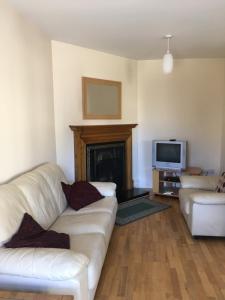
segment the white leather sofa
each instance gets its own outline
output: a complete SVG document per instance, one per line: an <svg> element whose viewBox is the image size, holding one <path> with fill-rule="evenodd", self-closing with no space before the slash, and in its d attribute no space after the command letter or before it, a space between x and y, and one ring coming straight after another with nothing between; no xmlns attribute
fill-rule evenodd
<svg viewBox="0 0 225 300"><path fill-rule="evenodd" d="M216 192L216 188L220 177L218 176L181 176L180 178L182 187L179 191L179 198L181 211L185 219L190 231L193 236L225 236L225 193L220 193Z"/></svg>
<svg viewBox="0 0 225 300"><path fill-rule="evenodd" d="M89 300L94 298L95 293L104 261L111 234L114 226L117 208L117 200L115 196L115 191L116 185L113 183L92 183L100 192L105 198L77 211L73 210L67 206L67 203L61 187L61 181L67 182L62 170L57 166L53 164L45 164L19 177L7 184L0 186L0 289L5 289L37 291L58 294L67 294L74 295L75 300ZM9 240L18 229L25 212L31 215L43 228L65 233L70 234L71 250L60 249L32 248L8 249L3 247L4 243Z"/></svg>

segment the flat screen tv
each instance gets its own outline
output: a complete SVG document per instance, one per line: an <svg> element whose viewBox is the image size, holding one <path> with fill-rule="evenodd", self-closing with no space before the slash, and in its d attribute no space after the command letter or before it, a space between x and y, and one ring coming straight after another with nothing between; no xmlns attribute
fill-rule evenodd
<svg viewBox="0 0 225 300"><path fill-rule="evenodd" d="M187 142L185 141L171 140L168 141L164 140L153 140L152 145L152 163L153 167L157 168L168 169L185 169L186 167L186 146Z"/></svg>

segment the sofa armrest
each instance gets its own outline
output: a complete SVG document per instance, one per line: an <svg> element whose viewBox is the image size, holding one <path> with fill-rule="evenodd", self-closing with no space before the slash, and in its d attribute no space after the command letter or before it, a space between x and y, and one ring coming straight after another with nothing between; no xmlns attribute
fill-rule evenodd
<svg viewBox="0 0 225 300"><path fill-rule="evenodd" d="M0 274L12 275L33 278L52 280L65 280L73 278L81 272L87 265L89 261L87 257L82 254L76 253L70 250L46 248L0 248Z"/></svg>
<svg viewBox="0 0 225 300"><path fill-rule="evenodd" d="M220 176L192 176L182 175L184 176L180 176L181 186L183 188L190 188L207 190L211 191L215 191L219 180L220 178Z"/></svg>
<svg viewBox="0 0 225 300"><path fill-rule="evenodd" d="M225 204L225 193L209 192L204 191L204 192L199 191L201 192L196 192L191 194L190 197L192 201L192 203L195 203L203 205L218 205Z"/></svg>
<svg viewBox="0 0 225 300"><path fill-rule="evenodd" d="M102 195L106 197L115 196L116 186L116 184L112 182L90 182L90 184L92 184Z"/></svg>

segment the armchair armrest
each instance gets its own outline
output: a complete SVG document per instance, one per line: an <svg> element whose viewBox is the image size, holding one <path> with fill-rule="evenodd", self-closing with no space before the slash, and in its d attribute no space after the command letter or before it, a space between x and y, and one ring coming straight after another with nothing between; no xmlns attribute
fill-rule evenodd
<svg viewBox="0 0 225 300"><path fill-rule="evenodd" d="M39 248L0 248L0 274L14 275L19 276L42 279L53 280L65 280L73 278L80 273L82 269L86 267L89 261L87 257L81 254L76 253L70 250L61 249Z"/></svg>
<svg viewBox="0 0 225 300"><path fill-rule="evenodd" d="M204 205L218 205L225 204L225 193L209 192L196 192L192 194L191 193L190 197L193 203L196 203Z"/></svg>
<svg viewBox="0 0 225 300"><path fill-rule="evenodd" d="M184 176L180 176L181 186L183 188L190 188L207 190L211 191L215 191L219 180L220 178L220 176L192 176L182 175Z"/></svg>
<svg viewBox="0 0 225 300"><path fill-rule="evenodd" d="M112 182L91 182L89 183L93 185L93 186L97 188L97 189L102 195L106 197L115 196L116 186L116 184Z"/></svg>

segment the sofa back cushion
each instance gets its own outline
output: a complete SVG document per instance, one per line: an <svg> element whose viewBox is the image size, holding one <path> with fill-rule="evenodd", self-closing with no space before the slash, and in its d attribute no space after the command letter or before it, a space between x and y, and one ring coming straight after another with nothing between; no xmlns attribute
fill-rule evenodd
<svg viewBox="0 0 225 300"><path fill-rule="evenodd" d="M53 200L53 195L50 188L44 178L40 175L34 171L26 174L18 178L12 182L23 194L28 204L31 215L40 225L46 229L48 229L51 224L55 221L59 214L56 206Z"/></svg>
<svg viewBox="0 0 225 300"><path fill-rule="evenodd" d="M64 174L59 167L53 164L45 164L17 178L10 183L0 187L0 246L9 240L19 227L25 212L31 215L44 229L48 229L55 221L58 216L64 211L67 205L67 202L61 187L61 182L62 180L66 181Z"/></svg>
<svg viewBox="0 0 225 300"><path fill-rule="evenodd" d="M17 231L19 227L25 212L32 213L26 199L20 190L15 186L11 184L6 184L1 186L0 187L0 247L11 238L13 234Z"/></svg>
<svg viewBox="0 0 225 300"><path fill-rule="evenodd" d="M220 176L207 176L203 175L201 176L195 175L189 176L191 175L184 175L180 176L181 187L184 189L199 189L211 191L215 191L215 190L220 179Z"/></svg>
<svg viewBox="0 0 225 300"><path fill-rule="evenodd" d="M41 174L48 184L52 192L53 196L52 201L54 201L57 208L59 214L63 214L61 213L66 209L67 205L67 201L63 192L61 184L62 181L66 183L67 183L67 180L63 172L60 167L59 167L55 164L48 163L41 166L36 169L37 173Z"/></svg>
<svg viewBox="0 0 225 300"><path fill-rule="evenodd" d="M59 179L59 167L55 166L51 164L47 164L36 168L36 169L21 176L14 180L12 184L16 185L21 191L25 197L28 204L31 212L31 216L43 227L47 229L53 224L58 216L65 210L66 206L66 201L63 191L62 193L61 182L57 180L65 179L62 175Z"/></svg>

